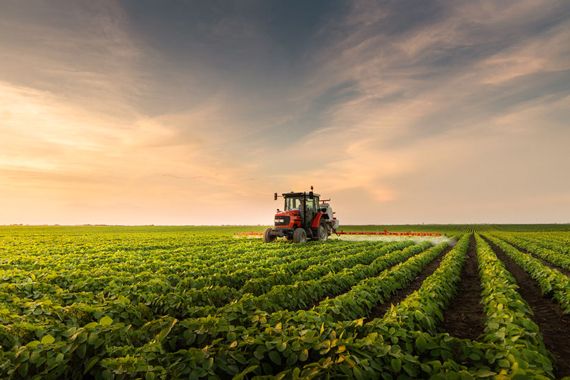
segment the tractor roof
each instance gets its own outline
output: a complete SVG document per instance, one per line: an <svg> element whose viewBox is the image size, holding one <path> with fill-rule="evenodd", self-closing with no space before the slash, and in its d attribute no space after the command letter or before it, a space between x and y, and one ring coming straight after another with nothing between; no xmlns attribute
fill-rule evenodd
<svg viewBox="0 0 570 380"><path fill-rule="evenodd" d="M282 193L282 196L287 198L290 197L300 197L304 195L304 193L307 197L309 194L309 192L290 192L288 193ZM318 197L320 197L320 194L313 193L313 196Z"/></svg>

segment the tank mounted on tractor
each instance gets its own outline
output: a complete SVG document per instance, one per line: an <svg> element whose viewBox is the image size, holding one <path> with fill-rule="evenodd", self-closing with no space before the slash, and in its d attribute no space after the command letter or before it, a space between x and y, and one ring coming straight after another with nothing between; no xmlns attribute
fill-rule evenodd
<svg viewBox="0 0 570 380"><path fill-rule="evenodd" d="M273 228L268 228L264 234L264 242L272 242L278 237L284 237L288 240L298 243L305 242L308 240L327 240L330 235L338 228L339 224L329 203L330 199L320 199L320 195L313 192L312 186L310 192L294 192L284 193L280 196L284 198L284 211L278 209L274 219L275 224ZM276 192L273 199L277 200L279 196Z"/></svg>

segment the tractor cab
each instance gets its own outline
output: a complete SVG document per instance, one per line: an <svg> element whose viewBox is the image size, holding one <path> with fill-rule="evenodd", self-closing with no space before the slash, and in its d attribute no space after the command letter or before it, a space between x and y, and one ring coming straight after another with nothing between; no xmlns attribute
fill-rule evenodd
<svg viewBox="0 0 570 380"><path fill-rule="evenodd" d="M303 242L310 239L315 240L326 240L331 233L337 228L338 222L334 216L329 204L320 201L320 195L313 192L312 186L310 192L296 192L282 193L281 195L284 199L284 211L278 209L275 215L275 227L267 229L264 236L265 242L271 242L277 237L284 237L295 242ZM274 196L275 201L279 197L276 192Z"/></svg>
<svg viewBox="0 0 570 380"><path fill-rule="evenodd" d="M319 199L319 195L311 192L307 193L296 193L293 192L289 193L283 193L282 195L284 199L284 212L291 212L298 211L298 215L302 218L301 219L303 226L312 221L314 217L318 210Z"/></svg>

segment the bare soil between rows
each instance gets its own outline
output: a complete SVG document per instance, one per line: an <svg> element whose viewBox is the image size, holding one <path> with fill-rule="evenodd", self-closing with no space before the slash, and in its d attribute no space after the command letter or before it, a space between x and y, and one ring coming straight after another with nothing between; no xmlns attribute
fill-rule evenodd
<svg viewBox="0 0 570 380"><path fill-rule="evenodd" d="M541 291L537 283L517 264L497 246L487 239L486 239L498 257L515 278L519 288L519 292L532 309L533 313L532 319L539 327L546 347L554 357L555 361L555 374L558 379L565 376L570 376L570 316L563 314L561 309L554 301L542 295Z"/></svg>
<svg viewBox="0 0 570 380"><path fill-rule="evenodd" d="M381 304L376 305L369 315L369 319L381 317L390 309L391 305L396 305L406 298L412 293L420 288L423 281L435 271L439 266L443 258L453 247L448 246L443 252L427 265L423 269L417 277L413 280L411 284L406 287L397 290L388 301Z"/></svg>
<svg viewBox="0 0 570 380"><path fill-rule="evenodd" d="M478 269L476 250L476 243L473 235L471 235L467 255L466 261L462 270L461 280L458 286L456 295L444 313L444 318L441 327L442 331L448 332L453 337L476 340L484 331L484 311L481 302L481 286Z"/></svg>

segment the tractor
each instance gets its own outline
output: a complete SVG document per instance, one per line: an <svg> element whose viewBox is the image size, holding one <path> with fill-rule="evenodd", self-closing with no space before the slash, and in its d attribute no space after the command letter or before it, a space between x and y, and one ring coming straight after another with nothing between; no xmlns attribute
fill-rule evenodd
<svg viewBox="0 0 570 380"><path fill-rule="evenodd" d="M321 200L320 195L313 192L312 186L310 192L296 192L282 193L281 197L284 197L284 211L277 210L273 228L268 228L264 233L264 242L272 242L278 237L284 237L288 240L297 243L305 242L308 240L316 240L325 241L338 228L339 222L336 218L329 203L330 199ZM279 196L275 192L273 200L277 200Z"/></svg>

